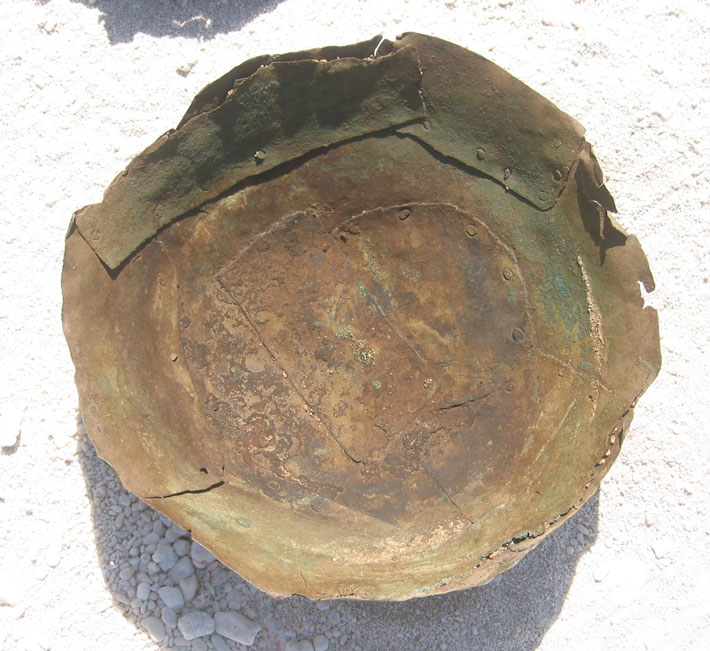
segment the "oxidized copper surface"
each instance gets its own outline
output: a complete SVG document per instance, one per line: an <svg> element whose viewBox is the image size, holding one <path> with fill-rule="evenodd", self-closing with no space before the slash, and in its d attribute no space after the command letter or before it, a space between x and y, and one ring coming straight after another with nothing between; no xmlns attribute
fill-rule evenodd
<svg viewBox="0 0 710 651"><path fill-rule="evenodd" d="M438 39L410 33L402 38L249 60L200 92L180 124L135 159L107 190L103 202L77 211L67 237L63 281L65 330L75 364L82 414L99 454L115 468L126 487L179 524L242 576L273 595L403 599L481 584L511 565L588 500L617 454L637 400L658 373L660 358L656 312L642 302L638 280L651 292L653 280L637 239L624 233L608 213L616 209L579 123L483 57Z"/></svg>

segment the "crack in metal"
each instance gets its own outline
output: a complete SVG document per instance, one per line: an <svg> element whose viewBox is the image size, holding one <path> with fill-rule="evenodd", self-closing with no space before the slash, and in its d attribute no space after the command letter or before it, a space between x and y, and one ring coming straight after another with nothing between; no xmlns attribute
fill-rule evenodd
<svg viewBox="0 0 710 651"><path fill-rule="evenodd" d="M501 388L497 387L485 393L463 401L448 405L438 407L433 411L442 411L464 406L486 398L499 390Z"/></svg>
<svg viewBox="0 0 710 651"><path fill-rule="evenodd" d="M188 494L199 494L208 492L220 487L226 483L224 479L205 488L199 489L188 489L181 491L176 492L165 495L149 496L145 496L140 499L166 499L183 495Z"/></svg>

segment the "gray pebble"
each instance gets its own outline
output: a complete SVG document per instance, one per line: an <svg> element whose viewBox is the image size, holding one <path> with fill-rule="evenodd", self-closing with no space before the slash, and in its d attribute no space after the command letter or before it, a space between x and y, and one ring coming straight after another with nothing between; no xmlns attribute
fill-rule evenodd
<svg viewBox="0 0 710 651"><path fill-rule="evenodd" d="M326 651L329 646L329 640L325 635L319 634L313 640L313 645L314 651Z"/></svg>
<svg viewBox="0 0 710 651"><path fill-rule="evenodd" d="M215 560L215 557L206 549L194 540L191 545L190 556L192 561L196 568L203 569L210 563Z"/></svg>
<svg viewBox="0 0 710 651"><path fill-rule="evenodd" d="M162 620L168 628L174 628L177 624L177 617L176 613L174 609L167 607L163 607L161 613L161 618Z"/></svg>
<svg viewBox="0 0 710 651"><path fill-rule="evenodd" d="M194 574L194 566L189 557L183 555L172 568L168 574L173 581L178 582Z"/></svg>
<svg viewBox="0 0 710 651"><path fill-rule="evenodd" d="M142 581L137 585L136 592L136 598L143 601L149 598L150 592L150 587L149 583Z"/></svg>
<svg viewBox="0 0 710 651"><path fill-rule="evenodd" d="M194 640L193 639L191 647L192 651L207 651L208 647L207 643L202 638L198 638Z"/></svg>
<svg viewBox="0 0 710 651"><path fill-rule="evenodd" d="M157 591L159 596L168 608L179 609L184 605L184 600L182 591L178 587L164 586L157 589Z"/></svg>
<svg viewBox="0 0 710 651"><path fill-rule="evenodd" d="M142 540L143 544L148 545L157 545L160 539L160 536L154 532L152 532L144 536Z"/></svg>
<svg viewBox="0 0 710 651"><path fill-rule="evenodd" d="M178 557L184 556L189 553L190 547L190 542L184 538L180 538L173 543L173 548Z"/></svg>
<svg viewBox="0 0 710 651"><path fill-rule="evenodd" d="M261 629L260 625L248 619L239 613L235 612L217 612L215 615L216 632L226 638L247 646L251 646L254 642L256 635Z"/></svg>
<svg viewBox="0 0 710 651"><path fill-rule="evenodd" d="M161 642L165 636L165 627L162 621L156 617L148 617L143 619L142 624L154 642Z"/></svg>
<svg viewBox="0 0 710 651"><path fill-rule="evenodd" d="M220 635L215 634L210 638L210 642L212 645L215 651L231 651L229 646Z"/></svg>
<svg viewBox="0 0 710 651"><path fill-rule="evenodd" d="M185 602L191 601L195 596L197 592L198 588L198 582L197 577L193 573L192 575L179 581L180 589L182 590ZM185 560L190 561L186 557Z"/></svg>
<svg viewBox="0 0 710 651"><path fill-rule="evenodd" d="M199 611L194 611L185 614L179 618L177 623L178 629L182 635L187 640L193 640L193 639L210 635L215 632L215 621L208 613Z"/></svg>
<svg viewBox="0 0 710 651"><path fill-rule="evenodd" d="M246 597L239 588L233 588L228 594L226 600L229 608L236 609L240 609L243 604Z"/></svg>
<svg viewBox="0 0 710 651"><path fill-rule="evenodd" d="M120 570L119 575L120 579L124 581L128 580L133 576L134 572L133 568L130 566L126 566Z"/></svg>
<svg viewBox="0 0 710 651"><path fill-rule="evenodd" d="M166 531L164 535L164 539L169 543L173 543L180 537L178 533L171 528Z"/></svg>
<svg viewBox="0 0 710 651"><path fill-rule="evenodd" d="M173 568L173 567L177 561L177 557L171 545L165 544L160 544L152 556L152 560L159 565L163 571L168 571Z"/></svg>

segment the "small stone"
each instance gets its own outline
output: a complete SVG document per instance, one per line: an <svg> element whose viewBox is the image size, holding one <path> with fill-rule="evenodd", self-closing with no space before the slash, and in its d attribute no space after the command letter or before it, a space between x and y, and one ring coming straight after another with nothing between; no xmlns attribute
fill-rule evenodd
<svg viewBox="0 0 710 651"><path fill-rule="evenodd" d="M187 640L191 640L210 635L215 632L215 621L208 613L197 611L187 613L179 618L177 623L178 629L182 635Z"/></svg>
<svg viewBox="0 0 710 651"><path fill-rule="evenodd" d="M230 651L230 647L220 635L215 634L209 639L215 651Z"/></svg>
<svg viewBox="0 0 710 651"><path fill-rule="evenodd" d="M192 575L186 578L179 581L180 589L182 590L185 602L191 601L195 596L197 592L198 588L198 580L196 575L192 574Z"/></svg>
<svg viewBox="0 0 710 651"><path fill-rule="evenodd" d="M239 613L235 612L217 612L215 615L215 628L216 632L226 638L244 645L249 646L253 645L256 635L261 629L260 625L248 619Z"/></svg>
<svg viewBox="0 0 710 651"><path fill-rule="evenodd" d="M189 556L182 556L172 568L169 573L169 575L176 583L194 574L194 567Z"/></svg>
<svg viewBox="0 0 710 651"><path fill-rule="evenodd" d="M171 545L165 544L160 544L152 556L152 560L159 565L163 571L168 571L173 568L177 561L177 557Z"/></svg>
<svg viewBox="0 0 710 651"><path fill-rule="evenodd" d="M207 651L208 647L207 643L201 638L196 638L192 643L191 647L191 651Z"/></svg>
<svg viewBox="0 0 710 651"><path fill-rule="evenodd" d="M130 565L125 567L120 570L119 575L120 579L124 581L127 581L133 576L134 572L133 568Z"/></svg>
<svg viewBox="0 0 710 651"><path fill-rule="evenodd" d="M191 546L190 555L192 561L196 568L203 569L210 563L215 560L215 557L206 549L201 545L195 541L193 541Z"/></svg>
<svg viewBox="0 0 710 651"><path fill-rule="evenodd" d="M573 555L575 551L574 547L570 545L568 545L565 550L568 555Z"/></svg>
<svg viewBox="0 0 710 651"><path fill-rule="evenodd" d="M147 535L143 537L142 542L146 545L151 545L151 544L155 545L160 541L160 537L156 532L152 532Z"/></svg>
<svg viewBox="0 0 710 651"><path fill-rule="evenodd" d="M180 538L173 543L173 548L178 557L182 557L188 554L190 549L190 542L184 538Z"/></svg>
<svg viewBox="0 0 710 651"><path fill-rule="evenodd" d="M171 528L165 532L164 537L165 541L172 544L173 543L180 538L180 537L177 532L176 532Z"/></svg>
<svg viewBox="0 0 710 651"><path fill-rule="evenodd" d="M153 641L157 643L162 641L165 636L165 627L163 622L159 618L150 616L146 618L142 621L142 625L146 630Z"/></svg>
<svg viewBox="0 0 710 651"><path fill-rule="evenodd" d="M321 611L326 611L330 609L330 602L328 601L317 601L316 604L316 608Z"/></svg>
<svg viewBox="0 0 710 651"><path fill-rule="evenodd" d="M163 607L161 613L161 618L162 620L168 628L174 628L177 624L177 616L175 610L169 607Z"/></svg>
<svg viewBox="0 0 710 651"><path fill-rule="evenodd" d="M324 635L320 634L315 636L313 640L313 645L314 651L326 651L329 646L329 639Z"/></svg>
<svg viewBox="0 0 710 651"><path fill-rule="evenodd" d="M285 648L285 651L314 651L314 648L312 644L309 640L301 640L297 642L288 642Z"/></svg>
<svg viewBox="0 0 710 651"><path fill-rule="evenodd" d="M116 592L114 596L115 600L122 604L127 606L130 605L130 598L124 594L120 592Z"/></svg>
<svg viewBox="0 0 710 651"><path fill-rule="evenodd" d="M142 581L137 585L136 590L136 598L142 601L147 600L150 594L150 587L149 583Z"/></svg>
<svg viewBox="0 0 710 651"><path fill-rule="evenodd" d="M227 594L226 601L229 608L236 609L240 609L246 597L239 588L234 588Z"/></svg>
<svg viewBox="0 0 710 651"><path fill-rule="evenodd" d="M157 589L157 591L159 596L168 608L179 609L183 607L184 603L183 593L179 588L170 586L164 586Z"/></svg>
<svg viewBox="0 0 710 651"><path fill-rule="evenodd" d="M151 560L147 565L147 571L149 575L153 575L158 573L160 571L160 567L155 563Z"/></svg>

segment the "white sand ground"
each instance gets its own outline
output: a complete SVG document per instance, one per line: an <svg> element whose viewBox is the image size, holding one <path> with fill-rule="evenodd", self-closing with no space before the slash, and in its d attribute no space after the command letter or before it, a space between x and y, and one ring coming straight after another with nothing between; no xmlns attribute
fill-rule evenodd
<svg viewBox="0 0 710 651"><path fill-rule="evenodd" d="M104 188L132 157L178 121L196 90L247 57L415 30L444 37L489 57L579 119L586 127L619 208L621 224L641 239L659 287L647 300L660 310L664 364L658 380L642 399L620 457L593 500L580 513L497 582L478 589L400 604L333 603L326 609L299 598L278 602L258 593L218 566L198 573L200 592L190 610L207 611L221 598L263 626L254 647L311 649L329 638L330 649L700 649L710 638L708 442L708 347L709 291L710 11L705 1L584 0L483 2L299 0L257 1L0 0L0 141L2 145L0 235L0 418L0 645L4 650L130 650L159 648L144 631L140 614L122 615L132 587L116 585L116 573L131 560L122 543L133 535L140 507L118 487L77 426L77 402L72 366L60 326L60 272L65 228L74 209L100 200ZM184 648L220 648L220 639L207 637ZM174 628L162 646L185 642Z"/></svg>

